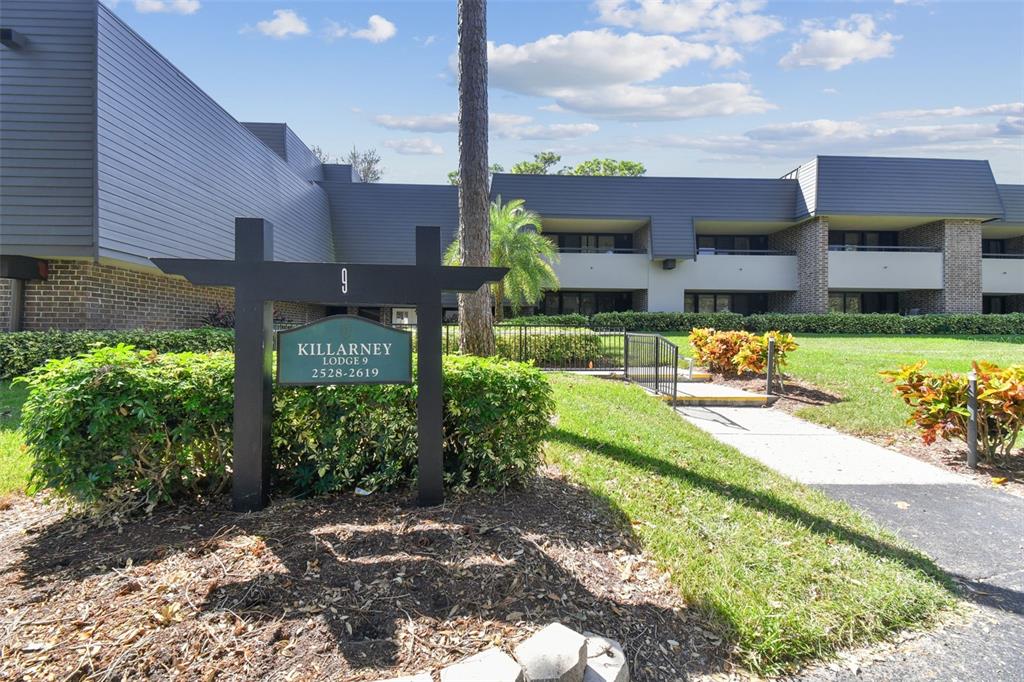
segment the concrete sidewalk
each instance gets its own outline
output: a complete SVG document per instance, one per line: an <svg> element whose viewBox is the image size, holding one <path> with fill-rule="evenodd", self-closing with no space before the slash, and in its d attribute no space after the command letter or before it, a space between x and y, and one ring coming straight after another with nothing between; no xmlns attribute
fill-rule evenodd
<svg viewBox="0 0 1024 682"><path fill-rule="evenodd" d="M846 668L823 667L805 672L798 679L816 682L826 680L949 680L975 681L1024 680L1024 499L976 484L951 472L848 435L804 421L779 410L726 407L714 408L682 407L677 410L693 424L788 477L819 488L832 497L847 501L928 554L964 588L964 596L978 606L967 623L960 623L914 638L858 673Z"/></svg>

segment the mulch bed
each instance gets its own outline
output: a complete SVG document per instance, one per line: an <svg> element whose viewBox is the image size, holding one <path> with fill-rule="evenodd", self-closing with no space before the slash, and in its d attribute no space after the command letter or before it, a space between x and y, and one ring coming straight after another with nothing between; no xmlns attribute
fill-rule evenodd
<svg viewBox="0 0 1024 682"><path fill-rule="evenodd" d="M642 681L731 676L726 643L703 615L688 610L666 577L642 556L635 540L607 507L549 469L524 492L459 497L436 509L417 509L409 494L339 495L303 501L279 501L260 514L231 513L224 500L206 506L172 509L114 528L95 528L65 517L60 508L33 498L14 498L0 516L0 679L120 680L125 679L188 679L375 680L437 668L496 644L506 650L552 620L620 640L633 666L633 679Z"/></svg>
<svg viewBox="0 0 1024 682"><path fill-rule="evenodd" d="M1019 496L1024 496L1024 450L1012 457L1006 465L1001 467L980 463L975 471L967 466L967 446L959 441L939 441L932 445L925 444L917 433L907 430L882 435L858 435L863 439L970 478L983 485L993 487L993 480L1006 479L997 486L1000 490ZM788 376L784 384L784 391L773 407L793 414L806 407L840 402L842 397L823 390L811 384ZM713 382L757 393L765 392L765 381L763 377L748 376L728 377L713 375Z"/></svg>

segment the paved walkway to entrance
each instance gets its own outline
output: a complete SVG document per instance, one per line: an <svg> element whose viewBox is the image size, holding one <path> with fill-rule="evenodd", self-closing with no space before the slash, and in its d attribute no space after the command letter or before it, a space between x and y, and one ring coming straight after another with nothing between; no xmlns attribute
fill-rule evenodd
<svg viewBox="0 0 1024 682"><path fill-rule="evenodd" d="M978 606L966 623L957 623L902 643L883 658L858 672L843 666L824 667L801 674L800 680L954 680L973 681L1024 680L1024 498L985 488L955 474L851 436L804 421L778 410L725 407L714 408L682 407L677 410L692 423L749 456L798 481L818 487L830 496L847 501L925 552L964 587L965 597Z"/></svg>

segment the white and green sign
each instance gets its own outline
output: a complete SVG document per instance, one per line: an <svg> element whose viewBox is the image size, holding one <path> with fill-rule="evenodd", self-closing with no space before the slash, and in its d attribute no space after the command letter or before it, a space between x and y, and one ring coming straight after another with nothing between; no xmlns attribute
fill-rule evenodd
<svg viewBox="0 0 1024 682"><path fill-rule="evenodd" d="M338 315L325 318L307 325L278 333L277 349L277 383L284 385L412 383L412 336L409 332L397 330L357 316Z"/></svg>

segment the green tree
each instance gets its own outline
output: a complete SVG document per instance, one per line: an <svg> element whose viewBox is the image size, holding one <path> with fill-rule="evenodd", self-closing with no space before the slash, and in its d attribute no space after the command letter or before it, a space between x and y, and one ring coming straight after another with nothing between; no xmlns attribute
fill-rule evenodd
<svg viewBox="0 0 1024 682"><path fill-rule="evenodd" d="M523 305L531 305L540 301L545 290L558 289L559 281L551 263L558 262L558 252L552 241L542 235L542 222L539 215L525 208L523 199L516 199L503 204L500 195L489 207L491 256L490 265L510 268L505 277L494 285L495 317L499 322L503 317L503 302L507 299L516 315ZM460 244L457 240L448 247L445 256L446 263L454 265L460 263Z"/></svg>
<svg viewBox="0 0 1024 682"><path fill-rule="evenodd" d="M560 155L550 151L546 151L535 154L533 161L522 161L512 166L511 173L516 174L530 174L541 175L548 174L550 168L562 160Z"/></svg>
<svg viewBox="0 0 1024 682"><path fill-rule="evenodd" d="M578 163L575 167L565 167L558 173L565 175L598 176L627 176L631 177L642 176L647 172L645 166L639 162L606 158L595 158Z"/></svg>
<svg viewBox="0 0 1024 682"><path fill-rule="evenodd" d="M456 186L460 185L460 175L458 169L448 172L447 177L449 184ZM503 173L505 168L500 164L491 164L489 168L489 174L492 175L496 173Z"/></svg>

